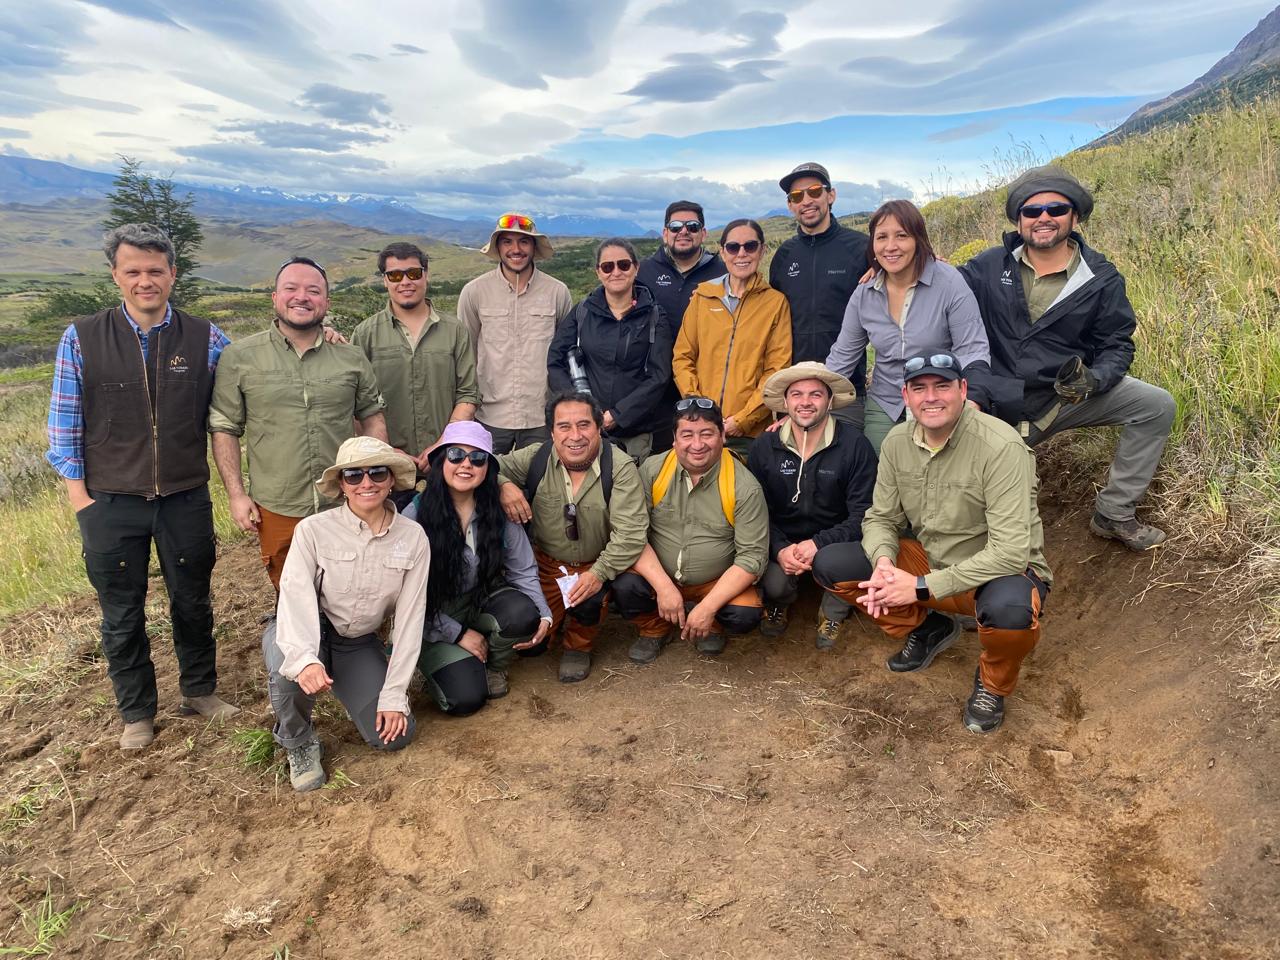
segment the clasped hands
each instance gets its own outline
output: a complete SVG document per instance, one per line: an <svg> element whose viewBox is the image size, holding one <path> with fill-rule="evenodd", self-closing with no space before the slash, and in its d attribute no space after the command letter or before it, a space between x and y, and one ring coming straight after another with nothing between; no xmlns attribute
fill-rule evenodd
<svg viewBox="0 0 1280 960"><path fill-rule="evenodd" d="M865 608L868 614L876 619L892 608L905 606L916 602L916 576L896 566L886 557L881 557L876 563L870 578L859 583L859 587L868 592L857 598L857 602Z"/></svg>

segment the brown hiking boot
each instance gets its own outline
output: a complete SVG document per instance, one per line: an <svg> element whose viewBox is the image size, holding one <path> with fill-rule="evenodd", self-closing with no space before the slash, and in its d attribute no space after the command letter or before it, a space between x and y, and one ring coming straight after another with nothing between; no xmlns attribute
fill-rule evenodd
<svg viewBox="0 0 1280 960"><path fill-rule="evenodd" d="M120 749L125 751L140 750L150 745L154 740L154 722L152 718L131 722L126 722L119 740Z"/></svg>
<svg viewBox="0 0 1280 960"><path fill-rule="evenodd" d="M1155 527L1141 522L1134 517L1123 521L1113 520L1095 512L1090 521L1090 529L1094 534L1104 538L1116 540L1129 549L1136 552L1143 552L1163 543L1167 537L1165 532Z"/></svg>
<svg viewBox="0 0 1280 960"><path fill-rule="evenodd" d="M223 721L240 712L240 708L224 701L214 693L206 695L182 698L179 713L185 716L199 715L212 720Z"/></svg>
<svg viewBox="0 0 1280 960"><path fill-rule="evenodd" d="M765 607L765 613L759 628L761 635L768 638L781 637L787 628L788 620L787 608L779 606Z"/></svg>
<svg viewBox="0 0 1280 960"><path fill-rule="evenodd" d="M820 650L829 650L835 647L841 625L839 621L832 620L824 616L820 616L815 636L815 647Z"/></svg>

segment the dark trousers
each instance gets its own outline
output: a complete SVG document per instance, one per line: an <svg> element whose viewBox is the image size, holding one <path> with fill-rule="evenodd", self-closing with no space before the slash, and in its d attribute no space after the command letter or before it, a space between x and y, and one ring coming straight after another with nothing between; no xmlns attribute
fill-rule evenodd
<svg viewBox="0 0 1280 960"><path fill-rule="evenodd" d="M846 619L858 593L857 583L869 579L871 567L859 540L828 545L819 549L814 558L811 574L824 591L820 611L825 618L841 622ZM800 576L786 574L776 561L770 561L761 580L765 604L771 607L789 607L799 595Z"/></svg>
<svg viewBox="0 0 1280 960"><path fill-rule="evenodd" d="M664 636L674 627L657 615L658 607L655 590L643 576L633 571L621 573L613 582L612 591L618 612L625 618L635 623L641 636ZM756 587L752 585L719 609L715 617L719 632L740 635L755 629L763 618L763 612ZM716 586L717 580L705 584L690 586L678 585L685 600L686 614Z"/></svg>
<svg viewBox="0 0 1280 960"><path fill-rule="evenodd" d="M206 484L192 490L152 499L137 496L89 491L95 502L77 512L87 576L97 593L103 616L101 630L103 651L119 709L126 723L155 717L158 703L155 675L144 617L151 546L153 540L170 600L170 617L182 695L194 697L212 693L216 685L215 646L209 584L216 554L210 496Z"/></svg>

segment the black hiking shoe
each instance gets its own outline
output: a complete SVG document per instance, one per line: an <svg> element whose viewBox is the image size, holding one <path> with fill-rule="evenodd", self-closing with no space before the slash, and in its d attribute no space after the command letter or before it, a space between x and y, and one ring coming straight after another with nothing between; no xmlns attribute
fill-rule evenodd
<svg viewBox="0 0 1280 960"><path fill-rule="evenodd" d="M775 606L766 608L764 617L759 627L761 635L768 638L775 638L781 636L786 630L788 623L787 608Z"/></svg>
<svg viewBox="0 0 1280 960"><path fill-rule="evenodd" d="M974 689L966 704L964 712L964 724L967 729L976 733L990 733L1001 725L1004 717L1004 697L987 690L981 681L980 668L975 672Z"/></svg>
<svg viewBox="0 0 1280 960"><path fill-rule="evenodd" d="M959 622L950 617L932 610L923 622L909 634L902 649L887 660L887 667L894 672L909 672L927 668L939 654L951 646L961 634L961 627Z"/></svg>

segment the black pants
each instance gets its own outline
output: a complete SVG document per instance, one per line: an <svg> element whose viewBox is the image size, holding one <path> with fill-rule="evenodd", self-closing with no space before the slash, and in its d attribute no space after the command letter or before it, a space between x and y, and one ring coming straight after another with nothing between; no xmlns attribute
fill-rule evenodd
<svg viewBox="0 0 1280 960"><path fill-rule="evenodd" d="M867 580L871 575L871 567L859 540L827 545L819 549L814 558L811 573L814 579L824 590L820 612L829 619L840 621L846 620L857 591L848 585ZM797 598L800 586L800 576L786 574L777 562L770 560L761 581L766 607L789 607Z"/></svg>
<svg viewBox="0 0 1280 960"><path fill-rule="evenodd" d="M656 592L644 577L637 573L625 572L612 581L613 597L619 614L629 620L657 611ZM748 633L758 626L763 617L763 607L726 604L716 614L715 621L727 634L740 635ZM695 606L695 602L686 600L685 609L687 614Z"/></svg>
<svg viewBox="0 0 1280 960"><path fill-rule="evenodd" d="M150 718L157 713L157 690L145 620L148 566L153 539L170 600L170 616L182 695L199 696L214 692L216 684L215 648L209 584L216 554L209 489L204 486L156 499L89 491L95 502L77 513L88 580L96 590L103 615L101 630L103 650L120 712L127 723Z"/></svg>

